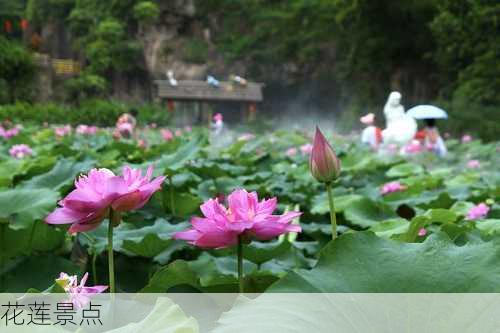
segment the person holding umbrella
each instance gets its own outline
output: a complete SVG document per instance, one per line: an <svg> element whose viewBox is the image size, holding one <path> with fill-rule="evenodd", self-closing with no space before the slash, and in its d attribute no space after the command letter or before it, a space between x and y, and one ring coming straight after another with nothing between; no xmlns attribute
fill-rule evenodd
<svg viewBox="0 0 500 333"><path fill-rule="evenodd" d="M419 140L422 146L438 155L440 157L444 157L447 153L447 149L443 139L442 139L436 126L436 119L447 119L448 115L445 111L437 107L430 105L419 105L408 110L407 114L417 120L423 120L425 124L424 128L416 133L415 139Z"/></svg>

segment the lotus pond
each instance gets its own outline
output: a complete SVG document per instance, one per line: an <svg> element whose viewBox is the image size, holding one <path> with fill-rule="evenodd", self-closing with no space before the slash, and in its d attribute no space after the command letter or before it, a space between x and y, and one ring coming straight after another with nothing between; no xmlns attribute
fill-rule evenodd
<svg viewBox="0 0 500 333"><path fill-rule="evenodd" d="M290 232L266 241L253 240L241 245L245 292L500 292L500 155L498 142L483 143L478 140L447 140L449 154L443 159L426 152L407 156L377 154L360 145L357 137L339 136L324 132L341 161L341 172L333 187L339 237L332 242L328 196L324 185L312 177L309 168L309 157L313 134L280 130L263 134L226 135L222 138L214 138L203 128L183 129L165 139L165 132L155 128L143 128L139 140L115 140L110 129L75 132L25 126L16 135L0 138L0 292L22 292L49 289L62 271L79 277L89 272L88 285L108 285L108 219L92 230L74 233L68 233L68 225L45 224L45 219L74 187L75 178L93 168L107 168L119 174L124 166L145 170L150 166L154 166L153 177L166 176L161 189L155 192L143 208L122 213L120 224L113 229L113 250L117 292L235 292L239 291L237 246L218 249L200 248L174 238L173 234L189 229L192 217L201 216L200 205L214 197L223 203L234 189L257 191L259 198L278 198L276 213L303 212L290 223L301 226L301 232Z"/></svg>

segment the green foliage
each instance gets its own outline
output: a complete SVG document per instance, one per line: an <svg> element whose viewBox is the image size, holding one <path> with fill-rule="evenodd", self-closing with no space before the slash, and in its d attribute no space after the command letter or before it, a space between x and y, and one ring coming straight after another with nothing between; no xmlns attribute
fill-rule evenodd
<svg viewBox="0 0 500 333"><path fill-rule="evenodd" d="M142 1L137 3L133 8L134 17L137 21L147 23L153 23L158 19L160 12L158 5L151 1Z"/></svg>
<svg viewBox="0 0 500 333"><path fill-rule="evenodd" d="M500 262L500 255L496 242L481 242L460 246L454 244L444 235L434 235L421 244L408 244L381 239L370 233L358 233L341 237L337 242L332 242L323 249L317 266L311 271L302 270L290 273L269 289L273 292L358 292L384 292L388 293L409 292L498 292L499 287L495 280L500 277L498 265L490 264Z"/></svg>
<svg viewBox="0 0 500 333"><path fill-rule="evenodd" d="M0 95L0 103L13 102L18 99L28 99L32 95L31 91L31 87L36 68L31 55L19 42L11 41L1 36L0 37L0 84L5 90Z"/></svg>
<svg viewBox="0 0 500 333"><path fill-rule="evenodd" d="M195 63L203 63L207 61L208 53L208 45L204 40L196 38L192 38L194 39L190 39L185 43L183 53L183 57L185 61Z"/></svg>
<svg viewBox="0 0 500 333"><path fill-rule="evenodd" d="M324 187L309 175L307 155L286 156L286 150L309 141L308 137L298 132L283 131L260 135L249 141L229 141L220 146L207 140L203 129L196 128L166 142L161 136L160 129L138 128L137 138L114 140L110 129L100 129L94 137L74 133L57 139L52 128L33 127L25 123L20 135L1 142L0 151L0 261L7 262L7 274L0 272L6 284L0 290L23 291L29 287L46 288L28 278L17 281L14 277L24 269L24 256L45 257L49 253L65 262L72 252L72 260L93 275L92 262L95 258L98 284L106 284L106 263L107 221L84 235L73 236L66 234L67 226L50 226L40 222L73 187L72 182L78 174L95 167L105 167L117 172L125 165L144 170L153 164L155 175L172 175L172 186L167 181L142 209L123 214L123 221L114 231L119 290L152 292L181 291L233 292L238 290L235 249L203 250L172 238L173 233L187 228L192 217L200 215L199 206L203 201L239 188L258 191L260 197L279 197L278 214L297 206L304 214L300 217L301 233L265 242L253 241L244 245L245 291L261 293L276 283L270 290L317 291L496 291L499 231L500 206L494 200L500 196L499 156L496 152L497 143L483 144L477 141L460 145L449 142L449 157L429 161L429 156L424 154L407 157L382 157L365 149L349 138L337 138L334 143L344 169L334 189L336 213L341 235L332 245L328 203ZM81 108L55 108L46 112L41 106L34 106L33 117L52 117L51 122L107 122L112 126L119 113L128 110L128 105L95 100L83 102ZM35 156L19 160L10 158L8 148L17 143L30 144ZM487 202L491 209L485 219L470 222L466 217L468 210L479 202ZM404 191L381 196L380 187L388 181L399 181L408 188ZM40 282L52 281L59 272L48 269L40 271ZM168 112L139 107L139 124L147 123L141 116ZM480 159L480 169L464 168L469 159ZM147 141L147 148L138 148L138 138ZM426 228L427 236L420 235L421 228Z"/></svg>
<svg viewBox="0 0 500 333"><path fill-rule="evenodd" d="M96 29L95 33L97 37L105 41L110 42L119 38L123 38L124 34L124 25L117 20L113 18L109 18L100 22Z"/></svg>
<svg viewBox="0 0 500 333"><path fill-rule="evenodd" d="M100 126L114 126L118 117L123 113L129 111L132 106L138 109L138 122L144 124L152 122L159 124L167 124L170 120L170 114L159 106L152 104L146 104L135 106L112 100L92 99L85 99L75 106L71 106L52 103L40 103L32 104L21 102L8 105L0 105L0 119L9 119L16 122L23 122L40 124L46 122L53 124L58 124L65 123L74 125L83 124L94 124Z"/></svg>
<svg viewBox="0 0 500 333"><path fill-rule="evenodd" d="M500 4L493 0L472 1L466 0L446 0L439 2L439 13L430 24L436 43L436 49L434 57L442 73L440 82L443 87L441 91L443 98L452 100L449 104L452 115L450 127L459 131L473 130L482 137L490 140L498 137L498 120L500 116L500 96L498 92L500 88L500 65L498 61L500 54L500 44L498 38L500 31Z"/></svg>
<svg viewBox="0 0 500 333"><path fill-rule="evenodd" d="M27 19L33 24L40 26L42 24L51 20L62 21L65 19L74 4L74 0L28 0L26 6L25 10Z"/></svg>
<svg viewBox="0 0 500 333"><path fill-rule="evenodd" d="M439 1L439 13L434 19L431 26L436 42L436 49L435 58L447 76L442 77L442 84L447 88L444 92L452 93L456 88L466 89L470 101L490 104L494 102L498 104L500 98L497 93L500 88L500 66L497 61L500 54L500 46L498 42L498 35L500 31L499 11L500 5L497 1L491 0L474 1L464 0L455 1L451 0Z"/></svg>
<svg viewBox="0 0 500 333"><path fill-rule="evenodd" d="M107 87L107 83L106 79L96 74L89 73L88 71L84 71L78 76L70 79L66 81L64 85L68 95L68 100L79 100L83 98L95 97L101 95L106 91Z"/></svg>

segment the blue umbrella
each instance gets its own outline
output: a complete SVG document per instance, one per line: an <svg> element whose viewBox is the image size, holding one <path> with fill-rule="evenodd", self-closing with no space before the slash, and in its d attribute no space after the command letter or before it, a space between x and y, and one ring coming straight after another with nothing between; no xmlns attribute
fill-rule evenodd
<svg viewBox="0 0 500 333"><path fill-rule="evenodd" d="M407 115L419 120L428 119L447 119L448 117L447 112L435 106L429 105L419 105L412 108L407 111Z"/></svg>

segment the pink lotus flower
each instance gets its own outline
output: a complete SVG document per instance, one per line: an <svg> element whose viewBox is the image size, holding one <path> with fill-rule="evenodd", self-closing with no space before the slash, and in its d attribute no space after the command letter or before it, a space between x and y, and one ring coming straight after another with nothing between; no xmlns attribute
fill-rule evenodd
<svg viewBox="0 0 500 333"><path fill-rule="evenodd" d="M158 128L157 127L157 124L153 122L153 123L150 124L150 127L154 129Z"/></svg>
<svg viewBox="0 0 500 333"><path fill-rule="evenodd" d="M59 202L60 207L56 208L53 212L46 217L45 222L51 224L72 224L69 230L70 233L80 232L92 230L96 228L102 220L108 216L110 208L119 212L135 210L144 206L154 193L160 189L165 177L161 176L151 181L153 170L152 166L149 167L144 177L140 169L135 169L125 166L123 169L123 176L117 176L111 171L107 169L93 169L86 175L84 175L75 181L75 189Z"/></svg>
<svg viewBox="0 0 500 333"><path fill-rule="evenodd" d="M97 132L98 128L95 126L90 126L83 124L81 124L77 126L76 131L78 134L87 135L95 135Z"/></svg>
<svg viewBox="0 0 500 333"><path fill-rule="evenodd" d="M170 130L166 129L162 129L161 132L162 137L165 141L169 141L173 139L174 137L173 133Z"/></svg>
<svg viewBox="0 0 500 333"><path fill-rule="evenodd" d="M210 199L200 206L202 212L204 217L193 217L191 221L192 229L174 234L174 239L184 240L194 245L204 248L223 248L232 246L237 244L239 236L249 239L269 240L283 234L290 232L300 232L302 227L290 223L293 219L301 215L301 212L291 212L281 215L272 215L273 211L276 209L277 199L273 198L266 200L258 201L258 197L256 192L249 193L243 189L233 191L227 198L228 204L228 209L219 203L217 199Z"/></svg>
<svg viewBox="0 0 500 333"><path fill-rule="evenodd" d="M375 115L372 113L370 113L360 118L360 122L365 125L372 125L374 123Z"/></svg>
<svg viewBox="0 0 500 333"><path fill-rule="evenodd" d="M421 152L423 149L423 147L419 140L412 140L411 143L407 144L403 149L403 152L407 154L413 154Z"/></svg>
<svg viewBox="0 0 500 333"><path fill-rule="evenodd" d="M13 137L18 135L20 131L21 127L18 125L9 129L6 129L1 126L0 127L0 136L4 138L5 139L9 139Z"/></svg>
<svg viewBox="0 0 500 333"><path fill-rule="evenodd" d="M472 136L467 134L465 135L463 135L461 139L462 144L463 143L467 143L472 141Z"/></svg>
<svg viewBox="0 0 500 333"><path fill-rule="evenodd" d="M146 140L143 139L139 139L137 143L137 146L142 149L143 149L147 148L147 144Z"/></svg>
<svg viewBox="0 0 500 333"><path fill-rule="evenodd" d="M311 154L311 153L313 149L313 145L309 143L302 145L299 148L301 152L303 155L307 155Z"/></svg>
<svg viewBox="0 0 500 333"><path fill-rule="evenodd" d="M71 126L69 125L64 125L66 126L59 127L55 127L54 130L55 135L60 138L69 135L71 132Z"/></svg>
<svg viewBox="0 0 500 333"><path fill-rule="evenodd" d="M214 122L221 122L223 121L223 117L221 113L216 113L213 117Z"/></svg>
<svg viewBox="0 0 500 333"><path fill-rule="evenodd" d="M484 203L481 203L469 209L469 210L466 216L467 221L468 220L477 220L486 217L490 209L490 207Z"/></svg>
<svg viewBox="0 0 500 333"><path fill-rule="evenodd" d="M390 193L403 191L407 189L407 187L400 184L402 183L395 181L391 182L390 182L383 185L380 191L382 195L385 195Z"/></svg>
<svg viewBox="0 0 500 333"><path fill-rule="evenodd" d="M178 137L182 136L182 134L183 134L181 129L177 129L175 132L175 136Z"/></svg>
<svg viewBox="0 0 500 333"><path fill-rule="evenodd" d="M317 126L310 160L310 167L311 173L319 182L329 183L337 179L340 173L340 162L333 149Z"/></svg>
<svg viewBox="0 0 500 333"><path fill-rule="evenodd" d="M25 157L30 156L33 154L32 150L28 145L24 144L13 145L9 150L9 154L13 157L17 159L21 159Z"/></svg>
<svg viewBox="0 0 500 333"><path fill-rule="evenodd" d="M475 159L473 160L469 160L467 163L467 167L471 169L475 169L480 167L480 163L479 160L475 160Z"/></svg>
<svg viewBox="0 0 500 333"><path fill-rule="evenodd" d="M60 286L69 294L70 298L70 302L74 304L78 308L83 308L89 302L92 295L104 292L109 286L99 285L91 287L86 287L85 284L88 278L88 273L85 273L78 285L77 276L75 275L71 276L66 273L61 272L59 278L55 281Z"/></svg>
<svg viewBox="0 0 500 333"><path fill-rule="evenodd" d="M422 237L426 235L427 234L427 230L424 228L420 228L418 232L418 236Z"/></svg>
<svg viewBox="0 0 500 333"><path fill-rule="evenodd" d="M292 157L296 155L298 151L297 148L293 147L289 148L286 152L286 154L288 157Z"/></svg>
<svg viewBox="0 0 500 333"><path fill-rule="evenodd" d="M192 132L192 127L190 126L185 126L184 129L186 132Z"/></svg>

